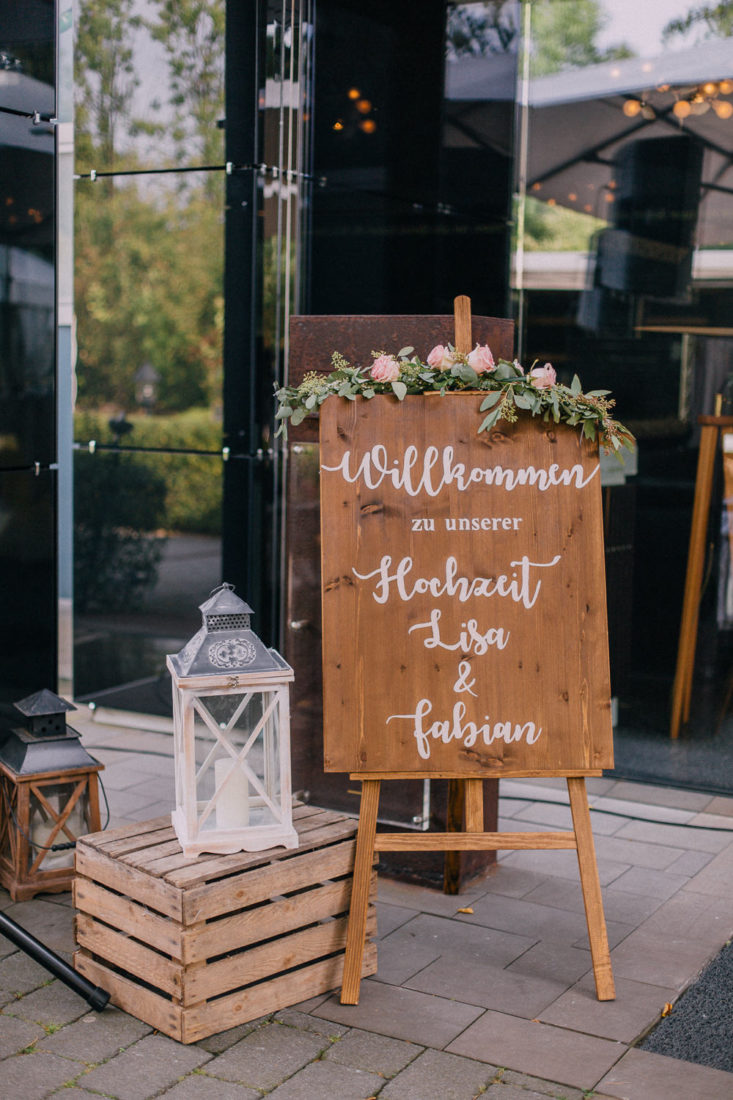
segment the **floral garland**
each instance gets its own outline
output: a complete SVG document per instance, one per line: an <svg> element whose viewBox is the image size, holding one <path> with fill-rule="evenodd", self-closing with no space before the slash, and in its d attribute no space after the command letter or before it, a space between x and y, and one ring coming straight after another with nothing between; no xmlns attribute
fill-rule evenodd
<svg viewBox="0 0 733 1100"><path fill-rule="evenodd" d="M485 394L479 410L487 414L476 431L490 431L501 420L514 423L521 411L546 420L580 427L583 435L592 441L598 438L605 450L618 453L623 446L633 450L634 439L630 432L610 415L615 402L608 399L608 390L583 391L577 374L569 387L557 382L555 370L550 363L524 370L518 361L494 360L488 345L478 346L467 354L458 352L450 345L436 345L424 361L408 346L393 354L382 351L372 352L372 368L353 367L338 351L332 354L333 371L328 375L308 372L299 385L276 388L278 434L286 434L287 421L296 426L318 409L327 398L335 396L351 400L389 394L401 401L411 394L475 391Z"/></svg>

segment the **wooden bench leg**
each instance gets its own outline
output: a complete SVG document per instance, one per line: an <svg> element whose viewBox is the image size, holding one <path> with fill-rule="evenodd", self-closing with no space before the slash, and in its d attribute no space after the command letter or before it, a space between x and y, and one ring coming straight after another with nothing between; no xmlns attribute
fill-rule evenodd
<svg viewBox="0 0 733 1100"><path fill-rule="evenodd" d="M370 879L373 860L381 780L362 780L362 788L349 919L348 924L341 997L341 1004L358 1004L364 950Z"/></svg>
<svg viewBox="0 0 733 1100"><path fill-rule="evenodd" d="M585 783L584 777L568 777L567 783L576 841L579 867L597 995L598 1000L615 1000L615 992L606 927Z"/></svg>

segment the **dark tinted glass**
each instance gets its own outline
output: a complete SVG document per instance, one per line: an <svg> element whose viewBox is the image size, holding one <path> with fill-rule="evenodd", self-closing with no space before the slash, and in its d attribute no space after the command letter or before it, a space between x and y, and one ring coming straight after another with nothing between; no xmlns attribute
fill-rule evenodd
<svg viewBox="0 0 733 1100"><path fill-rule="evenodd" d="M55 61L55 5L53 0L0 0L0 106L21 110L54 113Z"/></svg>
<svg viewBox="0 0 733 1100"><path fill-rule="evenodd" d="M471 295L476 313L505 315L511 173L513 104L518 44L518 4L474 5L474 35L466 37L460 12L436 0L421 4L418 22L411 6L380 2L366 6L346 0L318 5L314 170L311 311L315 313L450 313L456 293Z"/></svg>
<svg viewBox="0 0 733 1100"><path fill-rule="evenodd" d="M0 471L0 574L5 580L0 586L0 664L2 668L0 679L0 702L15 701L42 688L56 683L56 620L55 507L56 475L52 470Z"/></svg>
<svg viewBox="0 0 733 1100"><path fill-rule="evenodd" d="M54 107L53 38L53 4L37 3L28 6L4 3L0 7L0 109L0 139L0 468L49 463L54 459L54 371L55 271L54 131L48 122L27 117L36 111L52 116Z"/></svg>

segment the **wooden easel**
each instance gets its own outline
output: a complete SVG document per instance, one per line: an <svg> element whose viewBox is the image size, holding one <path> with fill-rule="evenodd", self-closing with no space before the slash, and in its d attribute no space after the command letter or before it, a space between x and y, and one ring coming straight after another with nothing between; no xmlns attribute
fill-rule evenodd
<svg viewBox="0 0 733 1100"><path fill-rule="evenodd" d="M439 778L458 779L465 785L465 832L377 833L376 829L381 780L410 777L353 774L350 778L363 781L341 999L342 1004L358 1004L361 970L365 938L370 875L375 852L388 851L552 850L559 849L575 849L577 853L597 996L599 1000L615 1000L615 991L584 776L566 776L574 831L525 833L483 833L483 801L482 780L443 775Z"/></svg>
<svg viewBox="0 0 733 1100"><path fill-rule="evenodd" d="M714 469L720 430L733 428L733 416L720 416L721 399L719 394L716 400L716 415L698 417L701 430L691 528L675 678L673 686L670 737L675 740L679 734L680 726L689 720L701 591L704 566L709 513L712 493Z"/></svg>
<svg viewBox="0 0 733 1100"><path fill-rule="evenodd" d="M573 822L573 832L501 833L483 832L483 779L444 773L433 777L450 781L449 826L464 817L466 831L411 833L377 833L376 829L381 783L383 779L422 778L411 774L352 773L349 778L362 781L362 789L352 892L341 997L341 1004L358 1004L366 925L370 875L376 851L443 851L452 853L483 850L573 849L577 851L597 997L601 1000L614 1000L615 991L585 783L585 775L601 775L602 771L585 771L573 775L553 773L566 779ZM455 349L465 353L471 350L471 303L467 296L455 298ZM446 892L451 892L449 863L446 870Z"/></svg>

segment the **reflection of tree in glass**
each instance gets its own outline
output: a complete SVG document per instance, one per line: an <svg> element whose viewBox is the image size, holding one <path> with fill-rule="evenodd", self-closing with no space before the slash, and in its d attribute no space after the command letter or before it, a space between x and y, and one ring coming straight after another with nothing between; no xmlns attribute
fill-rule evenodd
<svg viewBox="0 0 733 1100"><path fill-rule="evenodd" d="M82 180L76 189L75 286L79 350L79 402L88 408L99 404L134 409L134 374L148 360L161 377L159 411L181 410L220 399L223 317L223 177L221 172L154 177L161 185L154 188L149 177ZM81 0L78 21L76 78L77 96L77 171L141 168L140 135L165 132L174 142L177 163L221 162L222 131L216 125L223 111L224 1L149 0L145 25L134 0ZM143 27L163 44L168 62L170 95L167 123L134 118L134 96L141 83L137 71ZM162 153L152 167L161 167Z"/></svg>
<svg viewBox="0 0 733 1100"><path fill-rule="evenodd" d="M75 98L76 124L75 144L78 170L85 171L92 167L110 168L118 151L122 135L128 129L132 98L140 82L135 70L132 34L140 25L140 19L133 14L134 0L82 0L78 12L76 43Z"/></svg>
<svg viewBox="0 0 733 1100"><path fill-rule="evenodd" d="M538 77L569 69L577 69L613 60L618 60L634 56L632 49L624 43L601 49L596 46L596 38L608 22L608 17L602 10L598 0L536 0L531 7L531 33L532 37L531 76Z"/></svg>
<svg viewBox="0 0 733 1100"><path fill-rule="evenodd" d="M685 37L694 33L695 39L700 40L714 36L721 37L729 37L733 35L733 0L723 0L718 3L706 3L693 8L683 17L671 20L665 27L662 34L662 38L665 43L677 37Z"/></svg>
<svg viewBox="0 0 733 1100"><path fill-rule="evenodd" d="M451 5L448 10L446 34L446 50L448 58L471 56L487 56L494 53L516 50L519 31L518 22L519 6L516 0L486 0L482 3L467 3Z"/></svg>

